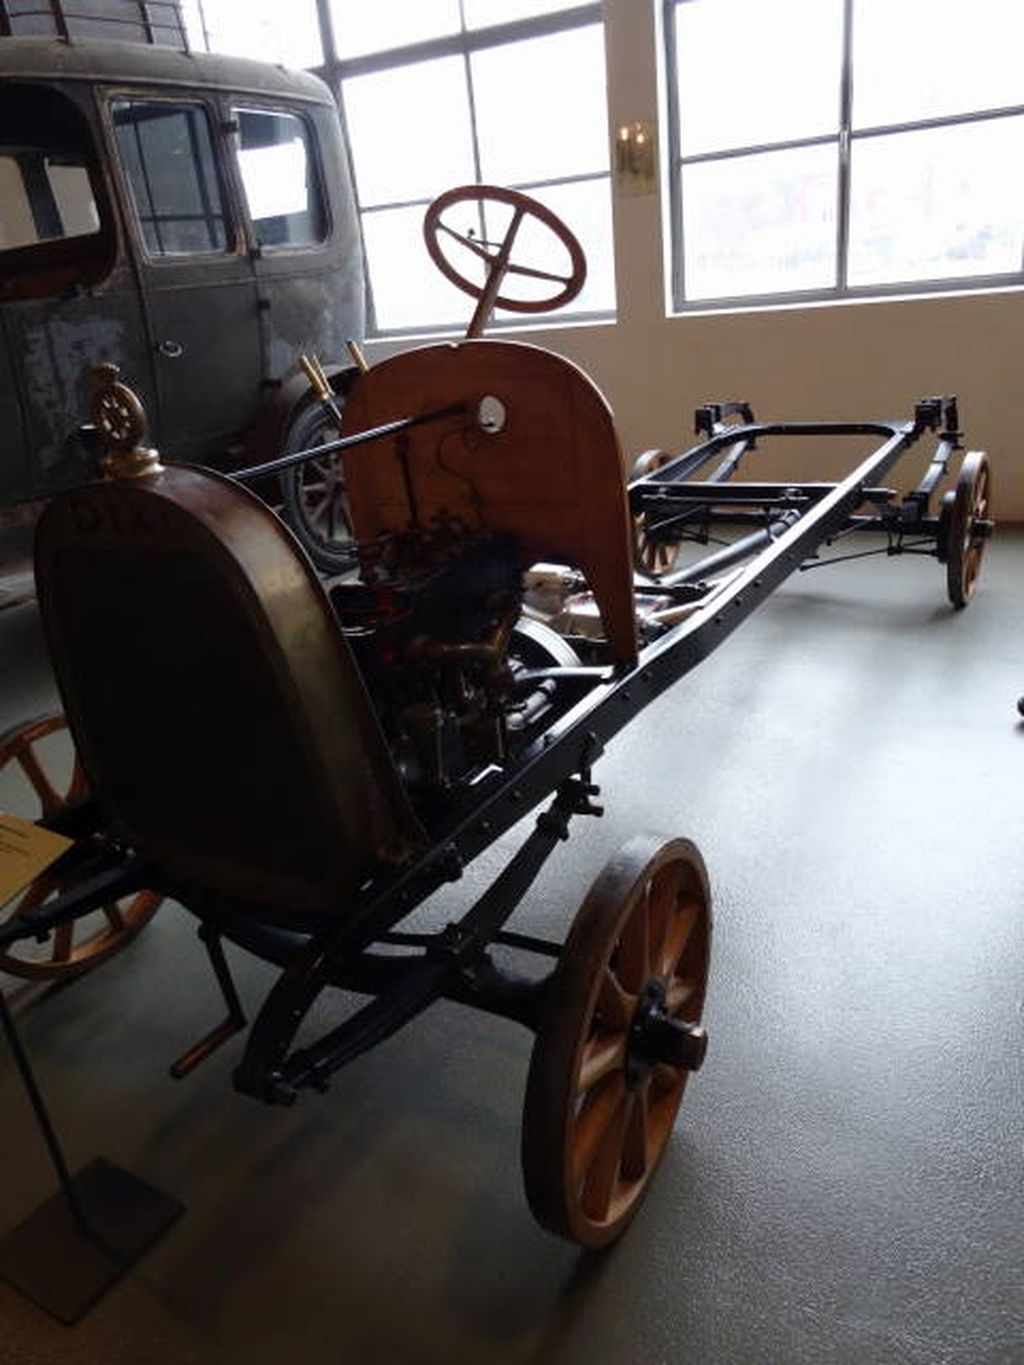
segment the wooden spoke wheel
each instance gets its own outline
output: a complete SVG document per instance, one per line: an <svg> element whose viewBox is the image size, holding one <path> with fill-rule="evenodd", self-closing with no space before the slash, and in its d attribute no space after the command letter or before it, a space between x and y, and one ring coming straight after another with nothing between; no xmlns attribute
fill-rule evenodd
<svg viewBox="0 0 1024 1365"><path fill-rule="evenodd" d="M280 481L285 517L317 568L326 573L341 573L352 569L356 562L356 550L342 457L335 453L316 457L284 471ZM284 442L284 453L294 453L327 443L338 438L337 426L319 402L311 401L301 406L289 425ZM335 400L340 404L343 400L339 394Z"/></svg>
<svg viewBox="0 0 1024 1365"><path fill-rule="evenodd" d="M33 820L54 815L69 801L86 795L87 786L63 715L53 715L16 726L0 737L0 805L23 818ZM141 890L78 920L58 926L42 943L27 939L0 951L0 969L21 978L50 981L69 978L97 964L126 946L154 914L162 899L156 892ZM0 909L0 917L15 920L72 885L67 876L48 869Z"/></svg>
<svg viewBox="0 0 1024 1365"><path fill-rule="evenodd" d="M646 532L646 516L642 514L633 518L634 561L637 569L651 577L659 577L674 568L679 554L679 544L675 543L649 539ZM642 453L634 462L631 481L643 478L661 468L674 457L667 452L655 449Z"/></svg>
<svg viewBox="0 0 1024 1365"><path fill-rule="evenodd" d="M956 609L965 607L973 594L979 574L986 541L991 531L989 516L991 483L989 463L985 452L973 451L965 455L954 490L946 495L943 508L945 525L945 557L948 597Z"/></svg>
<svg viewBox="0 0 1024 1365"><path fill-rule="evenodd" d="M531 1060L524 1111L522 1157L527 1197L536 1218L548 1229L592 1249L615 1240L639 1207L670 1136L690 1071L700 1067L707 1043L701 1024L709 961L711 924L708 878L699 852L690 841L643 834L626 843L598 876L574 921L550 985L549 1008L537 1036Z"/></svg>

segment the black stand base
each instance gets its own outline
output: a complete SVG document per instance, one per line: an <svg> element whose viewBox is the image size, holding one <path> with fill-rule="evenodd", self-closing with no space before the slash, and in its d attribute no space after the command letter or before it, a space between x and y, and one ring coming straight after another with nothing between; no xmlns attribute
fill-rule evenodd
<svg viewBox="0 0 1024 1365"><path fill-rule="evenodd" d="M184 1211L184 1205L102 1158L96 1158L72 1178L71 1184L82 1222L77 1220L65 1192L58 1191L0 1241L0 1278L8 1282L50 1315L65 1324L74 1324L120 1278Z"/></svg>

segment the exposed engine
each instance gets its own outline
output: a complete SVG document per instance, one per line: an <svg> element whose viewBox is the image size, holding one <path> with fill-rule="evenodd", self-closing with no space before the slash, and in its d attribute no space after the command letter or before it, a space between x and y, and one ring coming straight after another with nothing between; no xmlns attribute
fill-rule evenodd
<svg viewBox="0 0 1024 1365"><path fill-rule="evenodd" d="M523 585L520 558L512 538L500 534L476 532L446 518L424 528L411 528L359 547L360 580L336 582L331 591L332 602L357 659L403 780L412 792L437 793L465 781L489 765L505 763L510 749L547 707L554 685L535 684L523 690L516 679L524 672L523 651L530 655L526 665L571 661L555 635L547 651L530 628L522 628Z"/></svg>
<svg viewBox="0 0 1024 1365"><path fill-rule="evenodd" d="M357 660L397 766L411 794L431 797L469 781L491 765L502 765L560 708L573 701L572 677L558 671L605 662L601 615L581 573L567 566L537 563L524 573L514 537L473 530L452 518L438 518L428 527L414 527L359 545L360 577L336 581L330 590L333 605ZM636 597L638 628L651 637L688 610L669 594Z"/></svg>

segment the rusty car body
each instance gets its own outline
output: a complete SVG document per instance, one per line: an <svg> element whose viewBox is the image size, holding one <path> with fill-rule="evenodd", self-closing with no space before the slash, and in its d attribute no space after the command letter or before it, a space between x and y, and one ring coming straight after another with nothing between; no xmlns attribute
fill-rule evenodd
<svg viewBox="0 0 1024 1365"><path fill-rule="evenodd" d="M10 2L0 13L0 389L0 417L6 437L0 465L0 518L28 520L41 501L88 476L91 465L73 434L87 399L88 360L115 354L146 403L160 447L172 458L190 458L229 471L286 447L297 422L309 444L303 405L309 388L296 362L304 350L323 356L328 374L338 374L347 341L362 337L364 284L360 238L337 109L327 87L313 75L253 61L191 52L151 29L151 42L110 40L116 18L28 37ZM280 502L309 550L317 551L317 533L297 471L259 491ZM105 2L105 14L141 8Z"/></svg>

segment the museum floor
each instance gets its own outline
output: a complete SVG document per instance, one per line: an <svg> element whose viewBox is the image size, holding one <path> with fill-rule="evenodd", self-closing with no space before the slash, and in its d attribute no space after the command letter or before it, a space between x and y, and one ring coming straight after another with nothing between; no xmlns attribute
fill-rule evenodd
<svg viewBox="0 0 1024 1365"><path fill-rule="evenodd" d="M442 1004L289 1111L264 1109L230 1089L235 1043L182 1083L167 1079L166 1064L217 1020L218 1004L188 917L167 907L123 957L63 991L7 988L76 1167L100 1153L184 1201L187 1214L76 1329L59 1326L0 1285L0 1359L7 1365L264 1365L274 1362L531 1365L992 1365L1024 1361L1022 1000L1024 996L1024 730L1014 706L1024 687L1024 532L1002 531L991 547L978 596L962 614L946 607L942 572L931 559L871 560L798 576L711 658L621 734L597 769L607 816L578 825L514 924L562 936L588 884L614 846L641 829L687 834L701 846L714 879L716 920L707 1066L692 1084L651 1197L622 1242L607 1255L587 1258L534 1226L520 1189L518 1133L530 1038L511 1024ZM0 1230L14 1226L53 1186L8 1056L0 1054ZM0 727L53 704L33 606L0 610ZM507 843L496 847L436 904L441 922L500 866ZM233 954L250 1007L271 977L265 967Z"/></svg>

